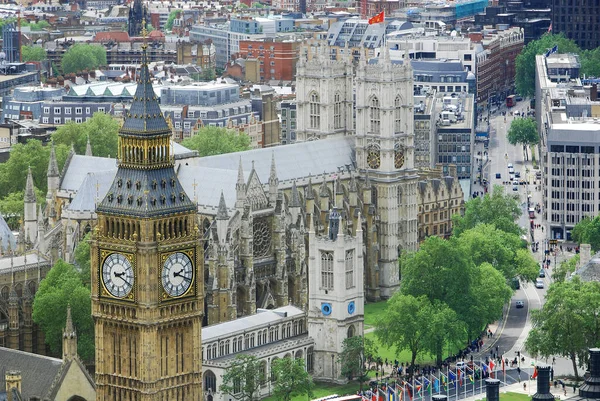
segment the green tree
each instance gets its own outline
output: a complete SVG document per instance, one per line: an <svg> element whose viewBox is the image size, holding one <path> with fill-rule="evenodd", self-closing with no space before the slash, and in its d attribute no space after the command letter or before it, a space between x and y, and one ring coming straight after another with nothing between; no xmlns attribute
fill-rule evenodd
<svg viewBox="0 0 600 401"><path fill-rule="evenodd" d="M47 59L47 54L44 48L39 46L22 46L21 48L22 62L39 62L43 61Z"/></svg>
<svg viewBox="0 0 600 401"><path fill-rule="evenodd" d="M77 245L75 249L75 253L74 257L75 261L75 265L79 272L82 281L87 288L90 288L91 279L90 274L91 274L90 267L90 243L89 245L90 237L90 232L83 237Z"/></svg>
<svg viewBox="0 0 600 401"><path fill-rule="evenodd" d="M466 326L459 318L456 313L444 303L435 299L432 303L433 312L427 324L429 330L428 334L424 339L424 346L429 354L435 356L437 363L441 364L443 360L443 353L445 344L456 345L461 345L464 337Z"/></svg>
<svg viewBox="0 0 600 401"><path fill-rule="evenodd" d="M540 266L533 256L529 250L525 248L517 249L514 261L515 270L515 277L519 278L523 281L528 281L533 282L538 277Z"/></svg>
<svg viewBox="0 0 600 401"><path fill-rule="evenodd" d="M178 17L181 12L181 10L174 10L169 13L169 15L167 21L165 25L165 30L170 31L171 31L173 27L174 21Z"/></svg>
<svg viewBox="0 0 600 401"><path fill-rule="evenodd" d="M574 227L572 231L572 236L574 240L579 244L590 244L594 253L600 251L600 216L596 216L596 217L592 219L588 217L585 217L577 223Z"/></svg>
<svg viewBox="0 0 600 401"><path fill-rule="evenodd" d="M79 72L85 70L94 70L101 66L106 65L107 61L105 47L101 45L83 44L75 44L64 53L61 63L63 74Z"/></svg>
<svg viewBox="0 0 600 401"><path fill-rule="evenodd" d="M47 172L50 150L50 146L43 146L41 142L37 140L30 140L24 144L17 144L12 147L8 161L4 163L0 164L0 198L4 198L10 193L24 191L27 176L26 172L30 166L31 168L35 187L45 194L47 190ZM59 168L63 167L69 151L69 148L65 146L56 146L56 155Z"/></svg>
<svg viewBox="0 0 600 401"><path fill-rule="evenodd" d="M291 401L292 397L307 395L309 399L312 398L312 392L314 385L311 377L305 369L305 361L301 358L294 359L287 357L288 358L276 359L273 361L272 370L275 380L273 394L277 400Z"/></svg>
<svg viewBox="0 0 600 401"><path fill-rule="evenodd" d="M478 197L470 200L465 204L465 211L463 216L457 215L453 216L453 232L454 236L459 236L465 231L475 227L478 223L493 224L497 228L503 231L516 234L520 236L522 233L520 227L515 222L522 212L517 199L514 195L506 194L503 187L495 185L490 193L485 194L483 198Z"/></svg>
<svg viewBox="0 0 600 401"><path fill-rule="evenodd" d="M440 302L435 302L435 307L429 299L425 296L416 297L398 292L387 302L385 313L376 323L375 334L382 344L388 347L395 347L397 355L406 350L410 351L411 358L410 362L411 372L414 367L417 357L428 351L441 352L435 342L440 333L434 333L431 326L432 321L443 328L448 321L444 313L452 312L448 306ZM434 349L429 348L435 345Z"/></svg>
<svg viewBox="0 0 600 401"><path fill-rule="evenodd" d="M509 143L513 145L521 144L523 146L523 150L525 154L525 159L528 160L528 155L527 146L539 143L539 135L537 129L537 122L532 118L519 118L512 121L507 136Z"/></svg>
<svg viewBox="0 0 600 401"><path fill-rule="evenodd" d="M93 155L104 157L117 157L119 124L117 120L107 113L96 112L91 119L83 123L78 123L70 122L58 128L52 135L52 140L57 144L62 144L69 147L74 146L76 153L81 154L85 153L88 137L91 145Z"/></svg>
<svg viewBox="0 0 600 401"><path fill-rule="evenodd" d="M10 193L0 200L0 212L11 229L15 231L19 230L23 218L24 208L24 190ZM45 199L45 193L36 188L35 191L38 204L41 204Z"/></svg>
<svg viewBox="0 0 600 401"><path fill-rule="evenodd" d="M578 265L580 260L580 255L576 254L570 258L561 262L559 266L554 268L552 272L552 278L554 282L562 282L566 280L568 276L572 273L576 271Z"/></svg>
<svg viewBox="0 0 600 401"><path fill-rule="evenodd" d="M515 63L516 70L515 77L515 85L517 92L524 96L535 96L535 55L543 54L556 45L559 53L573 53L580 54L581 50L572 40L568 39L562 34L548 34L543 35L540 39L529 42L517 57Z"/></svg>
<svg viewBox="0 0 600 401"><path fill-rule="evenodd" d="M368 362L374 359L375 353L375 346L371 340L362 336L354 336L344 339L342 346L342 351L339 357L339 362L341 365L341 374L349 380L355 379L355 380L359 381L361 391L364 382L368 381L369 377L368 375L369 369Z"/></svg>
<svg viewBox="0 0 600 401"><path fill-rule="evenodd" d="M596 49L585 50L584 49L580 55L580 59L581 67L580 73L589 76L597 77L600 76L600 48L594 48Z"/></svg>
<svg viewBox="0 0 600 401"><path fill-rule="evenodd" d="M579 380L577 366L584 367L588 357L588 348L597 346L600 339L600 282L582 282L577 275L571 280L553 283L549 288L546 294L546 301L541 310L531 310L531 316L533 327L529 334L525 344L526 349L534 356L548 357L558 355L571 360L576 380Z"/></svg>
<svg viewBox="0 0 600 401"><path fill-rule="evenodd" d="M257 398L258 391L261 385L266 380L264 364L254 356L250 355L237 355L233 362L225 371L222 377L223 381L219 391L231 395L237 400L252 401Z"/></svg>
<svg viewBox="0 0 600 401"><path fill-rule="evenodd" d="M200 156L208 156L250 150L250 137L244 133L219 127L208 126L199 130L197 134L183 141L182 145L192 150L198 151Z"/></svg>
<svg viewBox="0 0 600 401"><path fill-rule="evenodd" d="M35 295L33 306L33 319L41 328L45 335L46 342L54 355L60 355L62 351L62 332L66 322L67 306L71 305L73 323L77 331L78 339L78 354L84 360L94 360L94 325L91 314L91 297L90 290L84 286L76 269L71 265L60 259L51 269L45 278L41 281L39 289Z"/></svg>
<svg viewBox="0 0 600 401"><path fill-rule="evenodd" d="M23 21L21 22L21 26L28 26L31 30L32 31L40 31L48 28L52 26L50 24L47 20L41 20L37 22L31 22Z"/></svg>

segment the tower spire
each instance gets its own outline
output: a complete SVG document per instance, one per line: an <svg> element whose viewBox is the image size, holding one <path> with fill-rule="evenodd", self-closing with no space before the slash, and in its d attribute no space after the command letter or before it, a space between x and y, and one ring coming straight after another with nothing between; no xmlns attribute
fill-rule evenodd
<svg viewBox="0 0 600 401"><path fill-rule="evenodd" d="M27 203L34 203L36 202L36 198L34 188L34 184L30 165L28 171L24 201Z"/></svg>
<svg viewBox="0 0 600 401"><path fill-rule="evenodd" d="M65 328L63 330L63 360L69 360L73 359L77 357L77 334L73 324L71 313L70 303L67 308L67 315Z"/></svg>
<svg viewBox="0 0 600 401"><path fill-rule="evenodd" d="M48 177L58 177L60 173L59 170L56 155L54 143L52 143L50 153L48 169L47 174Z"/></svg>
<svg viewBox="0 0 600 401"><path fill-rule="evenodd" d="M229 218L227 210L224 195L222 190L221 192L220 199L219 203L218 210L216 217L217 220L228 220Z"/></svg>

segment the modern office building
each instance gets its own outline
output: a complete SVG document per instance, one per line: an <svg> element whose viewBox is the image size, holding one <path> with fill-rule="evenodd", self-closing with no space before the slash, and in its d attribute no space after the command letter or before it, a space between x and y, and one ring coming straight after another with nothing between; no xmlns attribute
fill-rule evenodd
<svg viewBox="0 0 600 401"><path fill-rule="evenodd" d="M279 109L281 132L281 141L282 145L294 143L296 142L296 103L292 101L285 101L279 103Z"/></svg>
<svg viewBox="0 0 600 401"><path fill-rule="evenodd" d="M547 225L547 231L549 239L570 240L573 227L585 217L593 218L599 214L600 184L599 168L600 164L600 102L598 98L598 86L595 82L584 86L579 78L580 63L577 55L571 54L553 54L536 56L536 116L540 133L541 173L543 200L542 212Z"/></svg>
<svg viewBox="0 0 600 401"><path fill-rule="evenodd" d="M573 40L579 46L583 49L591 50L600 46L600 3L590 1L588 2L581 2L570 0L551 0L552 18L551 28L553 33L562 33L568 38Z"/></svg>
<svg viewBox="0 0 600 401"><path fill-rule="evenodd" d="M228 36L229 37L228 28L229 30L228 24L216 25L195 25L191 28L189 38L190 36L190 41L202 43L210 40L214 45L216 49L215 61L216 67L223 68L230 58L231 52L230 52Z"/></svg>

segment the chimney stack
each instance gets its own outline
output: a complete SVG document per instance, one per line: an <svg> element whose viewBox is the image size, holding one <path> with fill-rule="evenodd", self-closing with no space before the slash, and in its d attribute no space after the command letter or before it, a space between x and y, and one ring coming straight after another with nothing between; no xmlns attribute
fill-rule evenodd
<svg viewBox="0 0 600 401"><path fill-rule="evenodd" d="M10 401L17 401L18 399L13 396L13 389L17 391L19 395L21 394L22 380L21 372L14 370L9 370L5 372L6 392L8 397L7 400Z"/></svg>
<svg viewBox="0 0 600 401"><path fill-rule="evenodd" d="M500 380L496 379L487 379L485 380L486 386L486 400L489 401L499 401L499 392Z"/></svg>
<svg viewBox="0 0 600 401"><path fill-rule="evenodd" d="M550 376L551 366L536 366L537 372L537 392L532 396L532 401L553 401L555 396L550 393Z"/></svg>
<svg viewBox="0 0 600 401"><path fill-rule="evenodd" d="M593 348L588 350L590 354L589 365L589 370L590 374L588 378L584 380L584 384L580 387L579 392L579 396L585 398L600 399L600 348Z"/></svg>

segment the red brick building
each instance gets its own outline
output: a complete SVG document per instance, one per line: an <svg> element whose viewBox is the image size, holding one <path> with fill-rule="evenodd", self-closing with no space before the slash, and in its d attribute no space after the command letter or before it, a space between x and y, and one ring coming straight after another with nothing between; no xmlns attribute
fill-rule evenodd
<svg viewBox="0 0 600 401"><path fill-rule="evenodd" d="M296 64L298 57L299 42L286 40L282 41L271 39L267 39L263 41L253 40L241 40L239 43L240 52L239 57L249 60L257 60L257 68L250 71L246 70L246 79L255 82L265 82L273 80L280 81L291 81L295 79Z"/></svg>

